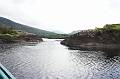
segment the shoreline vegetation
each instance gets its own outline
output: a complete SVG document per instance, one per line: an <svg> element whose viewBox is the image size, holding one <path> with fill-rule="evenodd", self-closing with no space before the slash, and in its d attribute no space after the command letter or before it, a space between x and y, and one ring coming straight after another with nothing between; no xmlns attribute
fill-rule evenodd
<svg viewBox="0 0 120 79"><path fill-rule="evenodd" d="M0 44L4 44L15 43L21 43L34 42L42 42L43 41L41 37L35 34L21 31L22 30L15 30L7 28L1 27L0 28Z"/></svg>
<svg viewBox="0 0 120 79"><path fill-rule="evenodd" d="M101 50L99 51L103 50L101 51L114 50L120 50L119 47L120 49L120 24L108 24L106 25L102 28L96 28L92 30L83 30L79 32L69 36L69 37L62 41L61 44L68 46L70 49L74 49L87 50L98 50L96 51Z"/></svg>
<svg viewBox="0 0 120 79"><path fill-rule="evenodd" d="M28 33L36 34L38 36L43 38L56 39L57 38L58 39L62 39L69 36L67 35L69 34L61 34L50 31L43 30L38 28L36 28L26 25L18 23L3 17L0 17L0 27L3 28L12 29L13 30L20 31Z"/></svg>
<svg viewBox="0 0 120 79"><path fill-rule="evenodd" d="M46 37L45 37L41 35L41 36L37 34L29 32L28 32L21 30L17 30L13 28L9 28L1 26L0 27L0 44L5 44L3 45L8 44L15 44L16 43L24 45L27 44L35 44L41 42L43 42L43 38L48 38ZM49 35L49 38L47 39L54 39L52 38L57 39L62 39L66 37L68 37L68 35L66 34L59 34L55 35Z"/></svg>

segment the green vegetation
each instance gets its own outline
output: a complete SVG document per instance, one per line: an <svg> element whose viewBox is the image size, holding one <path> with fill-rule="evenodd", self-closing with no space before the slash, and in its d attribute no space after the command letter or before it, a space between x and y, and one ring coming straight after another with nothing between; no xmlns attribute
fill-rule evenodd
<svg viewBox="0 0 120 79"><path fill-rule="evenodd" d="M3 42L9 43L10 42L15 42L13 41L17 38L16 37L18 34L16 31L11 29L0 27L0 40Z"/></svg>
<svg viewBox="0 0 120 79"><path fill-rule="evenodd" d="M16 43L29 42L41 42L42 40L40 36L30 33L21 31L17 31L12 29L7 28L3 27L5 28L1 27L0 28L0 43Z"/></svg>
<svg viewBox="0 0 120 79"><path fill-rule="evenodd" d="M77 34L69 35L71 36L67 38L60 43L71 47L74 46L79 48L80 47L88 48L87 47L93 48L91 47L96 48L98 47L102 48L106 47L108 48L112 47L112 48L114 47L115 48L119 46L120 44L120 24L108 24L106 25L102 28L97 28L93 30L86 30L75 33Z"/></svg>
<svg viewBox="0 0 120 79"><path fill-rule="evenodd" d="M107 24L102 28L97 28L97 26L95 30L99 30L97 31L102 30L120 30L120 24Z"/></svg>
<svg viewBox="0 0 120 79"><path fill-rule="evenodd" d="M0 34L5 34L16 35L18 33L14 30L2 27L0 27Z"/></svg>
<svg viewBox="0 0 120 79"><path fill-rule="evenodd" d="M41 43L42 39L40 38L45 38L56 39L56 38L59 39L57 38L62 39L69 36L66 34L59 34L52 32L39 29L32 27L17 23L8 19L1 17L0 18L0 43L5 43L20 42L26 42L24 41L28 42L26 41L35 42L40 41Z"/></svg>
<svg viewBox="0 0 120 79"><path fill-rule="evenodd" d="M32 27L21 24L17 23L5 18L1 17L0 18L0 27L5 27L10 29L19 30L30 33L33 33L43 38L64 38L64 36L68 36L63 34L59 34L52 32L43 30Z"/></svg>
<svg viewBox="0 0 120 79"><path fill-rule="evenodd" d="M120 30L120 24L108 24L106 25L102 28L107 29L112 29L115 30L113 29Z"/></svg>
<svg viewBox="0 0 120 79"><path fill-rule="evenodd" d="M94 31L96 37L99 37L99 39L102 39L100 40L104 42L102 43L108 43L106 42L113 43L120 43L119 41L120 39L120 24L108 24L106 25L102 28L96 28ZM98 35L99 36L97 36L97 35Z"/></svg>

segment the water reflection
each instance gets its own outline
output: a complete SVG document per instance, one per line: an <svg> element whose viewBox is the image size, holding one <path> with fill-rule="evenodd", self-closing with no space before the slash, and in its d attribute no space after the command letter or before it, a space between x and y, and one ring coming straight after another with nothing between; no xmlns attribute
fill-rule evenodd
<svg viewBox="0 0 120 79"><path fill-rule="evenodd" d="M112 50L108 50L104 51L104 54L102 54L108 58L114 58L116 56L120 56L120 49L110 49Z"/></svg>
<svg viewBox="0 0 120 79"><path fill-rule="evenodd" d="M107 53L98 51L90 51L72 50L68 50L68 48L62 45L60 45L60 41L49 40L51 41L46 40L46 41L39 44L34 45L30 46L32 45L26 46L28 45L13 47L12 49L8 49L0 54L0 62L12 72L14 76L18 79L120 79L120 57L118 56L111 57L107 58L108 57Z"/></svg>
<svg viewBox="0 0 120 79"><path fill-rule="evenodd" d="M72 50L77 50L90 51L91 52L92 51L101 52L105 52L102 54L108 58L111 58L115 56L120 56L120 49L118 48L107 48L103 47L101 48L93 47L95 48L90 47L84 48L86 47L82 48L84 47L70 47L67 49Z"/></svg>

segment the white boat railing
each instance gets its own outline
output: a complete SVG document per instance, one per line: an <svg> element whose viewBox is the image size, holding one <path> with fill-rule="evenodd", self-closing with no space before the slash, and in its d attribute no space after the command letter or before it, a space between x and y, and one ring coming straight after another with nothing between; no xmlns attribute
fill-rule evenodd
<svg viewBox="0 0 120 79"><path fill-rule="evenodd" d="M0 79L16 79L5 67L1 64L0 65Z"/></svg>

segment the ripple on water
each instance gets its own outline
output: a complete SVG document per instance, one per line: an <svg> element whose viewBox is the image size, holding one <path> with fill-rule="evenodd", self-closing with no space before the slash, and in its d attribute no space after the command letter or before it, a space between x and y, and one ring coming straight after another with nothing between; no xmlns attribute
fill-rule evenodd
<svg viewBox="0 0 120 79"><path fill-rule="evenodd" d="M96 51L86 51L74 50L70 50L66 47L62 45L60 45L59 41L55 41L51 40L53 41L46 41L36 45L32 46L33 45L25 46L8 46L8 48L4 47L5 49L0 50L1 51L0 56L0 61L17 79L120 79L120 57L118 56L110 57L108 58L105 54L104 56L104 52Z"/></svg>

